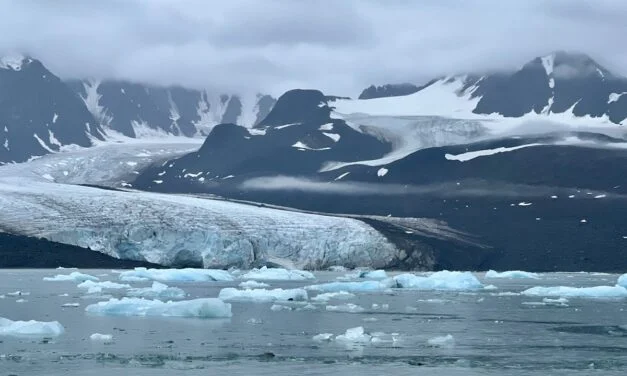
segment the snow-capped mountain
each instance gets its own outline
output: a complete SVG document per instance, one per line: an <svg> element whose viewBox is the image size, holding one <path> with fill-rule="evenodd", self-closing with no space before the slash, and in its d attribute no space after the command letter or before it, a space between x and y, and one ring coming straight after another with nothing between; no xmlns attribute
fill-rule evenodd
<svg viewBox="0 0 627 376"><path fill-rule="evenodd" d="M220 94L222 95L210 95L206 91L177 87L161 87L123 81L76 80L67 82L80 96L91 113L108 129L118 132L128 137L138 138L157 135L170 135L191 137L197 135L207 135L215 124L228 123L236 123L249 127L254 126L266 116L276 101L268 95L243 96Z"/></svg>
<svg viewBox="0 0 627 376"><path fill-rule="evenodd" d="M488 74L470 73L439 78L431 81L422 87L407 85L385 85L377 88L373 86L363 91L359 99L380 98L373 100L339 101L336 108L341 114L366 113L371 115L422 116L441 116L476 119L491 115L492 120L501 117L523 117L531 115L547 115L546 118L553 119L550 114L564 114L570 117L589 117L594 119L593 123L624 124L627 114L627 89L627 79L614 74L585 54L559 51L531 60L516 71ZM404 95L399 93L399 87L409 91Z"/></svg>
<svg viewBox="0 0 627 376"><path fill-rule="evenodd" d="M387 84L379 86L372 85L362 91L358 98L359 99L369 99L385 97L389 97L402 96L412 94L420 90L425 87L420 87L410 83L404 83L400 84Z"/></svg>
<svg viewBox="0 0 627 376"><path fill-rule="evenodd" d="M84 105L83 101L56 76L45 68L41 62L32 58L19 55L1 57L0 62L0 163L23 162L35 156L39 156L56 151L67 145L90 146L93 139L104 139L104 134L100 125Z"/></svg>

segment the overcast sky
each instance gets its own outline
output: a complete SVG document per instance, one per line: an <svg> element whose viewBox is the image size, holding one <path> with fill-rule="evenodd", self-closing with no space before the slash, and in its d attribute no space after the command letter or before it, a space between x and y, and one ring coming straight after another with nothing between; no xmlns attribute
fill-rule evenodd
<svg viewBox="0 0 627 376"><path fill-rule="evenodd" d="M454 72L516 68L531 58L559 49L586 52L610 70L627 75L627 50L623 41L627 33L627 1L619 0L255 0L0 0L0 52L20 50L40 59L55 73L65 78L90 76L128 79L157 84L178 84L227 92L258 91L277 95L290 88L318 88L329 94L356 96L366 85L393 82L409 82L420 83L438 75Z"/></svg>

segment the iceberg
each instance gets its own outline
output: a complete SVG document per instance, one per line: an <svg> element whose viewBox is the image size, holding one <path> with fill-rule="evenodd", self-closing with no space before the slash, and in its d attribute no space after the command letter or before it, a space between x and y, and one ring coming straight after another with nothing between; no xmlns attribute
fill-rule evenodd
<svg viewBox="0 0 627 376"><path fill-rule="evenodd" d="M97 277L90 275L74 271L67 275L61 274L56 275L53 277L44 277L43 280L46 281L71 281L75 282L96 281L100 280Z"/></svg>
<svg viewBox="0 0 627 376"><path fill-rule="evenodd" d="M372 336L364 332L364 327L358 327L347 329L345 333L337 336L335 340L339 342L352 343L370 343Z"/></svg>
<svg viewBox="0 0 627 376"><path fill-rule="evenodd" d="M572 298L623 298L627 297L627 288L618 285L616 286L605 286L583 287L556 286L548 287L539 286L530 288L522 292L521 295L532 296L559 297Z"/></svg>
<svg viewBox="0 0 627 376"><path fill-rule="evenodd" d="M538 279L540 278L538 274L534 273L517 270L511 271L497 272L493 270L489 270L485 275L485 278L497 278L520 279Z"/></svg>
<svg viewBox="0 0 627 376"><path fill-rule="evenodd" d="M176 287L170 287L162 283L154 281L151 287L139 288L132 288L128 290L127 295L131 297L136 297L152 299L182 299L186 296L185 292L181 289Z"/></svg>
<svg viewBox="0 0 627 376"><path fill-rule="evenodd" d="M627 273L622 275L618 278L617 285L620 286L627 288Z"/></svg>
<svg viewBox="0 0 627 376"><path fill-rule="evenodd" d="M113 341L113 336L110 334L106 334L94 333L89 336L90 340L95 342L112 343Z"/></svg>
<svg viewBox="0 0 627 376"><path fill-rule="evenodd" d="M331 333L320 333L320 334L313 336L312 339L317 342L327 342L332 340L333 338L333 334Z"/></svg>
<svg viewBox="0 0 627 376"><path fill-rule="evenodd" d="M379 281L344 282L332 282L307 286L304 289L325 292L374 292L384 290L395 286L396 284L392 278Z"/></svg>
<svg viewBox="0 0 627 376"><path fill-rule="evenodd" d="M310 299L313 301L316 302L326 302L332 299L349 299L355 297L355 295L346 291L339 291L337 292L322 293Z"/></svg>
<svg viewBox="0 0 627 376"><path fill-rule="evenodd" d="M79 307L81 305L78 303L66 303L62 304L62 307L66 308L73 307L71 308L75 307Z"/></svg>
<svg viewBox="0 0 627 376"><path fill-rule="evenodd" d="M0 317L0 336L33 337L55 337L64 333L64 328L58 321L46 322L36 321L32 320L28 321L13 321L9 319Z"/></svg>
<svg viewBox="0 0 627 376"><path fill-rule="evenodd" d="M475 290L484 288L481 283L471 272L445 271L440 271L425 277L411 274L402 274L394 277L398 288L406 288L422 290Z"/></svg>
<svg viewBox="0 0 627 376"><path fill-rule="evenodd" d="M30 294L30 292L26 292L20 291L19 290L17 291L8 293L5 295L12 296L29 296Z"/></svg>
<svg viewBox="0 0 627 376"><path fill-rule="evenodd" d="M119 279L123 281L137 281L139 278L153 280L161 282L196 282L219 281L234 281L233 277L228 271L212 269L197 269L193 268L175 269L149 269L142 267L138 267L131 271L120 272Z"/></svg>
<svg viewBox="0 0 627 376"><path fill-rule="evenodd" d="M376 270L372 271L366 271L362 272L359 274L359 278L372 279L383 279L388 278L388 276L385 270Z"/></svg>
<svg viewBox="0 0 627 376"><path fill-rule="evenodd" d="M454 337L449 334L445 336L440 336L429 339L427 342L430 346L437 347L451 348L454 347L455 343Z"/></svg>
<svg viewBox="0 0 627 376"><path fill-rule="evenodd" d="M266 283L254 281L255 280L248 280L250 281L240 282L239 287L247 289L262 288L269 287L270 285Z"/></svg>
<svg viewBox="0 0 627 376"><path fill-rule="evenodd" d="M89 294L100 293L104 289L121 289L130 288L131 286L127 284L122 284L109 281L97 282L91 280L87 280L76 286L82 289L87 289Z"/></svg>
<svg viewBox="0 0 627 376"><path fill-rule="evenodd" d="M118 299L112 298L112 299L87 306L85 310L89 313L94 314L112 316L152 316L175 317L222 318L229 318L232 316L231 305L219 299L213 298L205 298L173 302L171 301L165 302L158 300L149 300L141 298L126 298Z"/></svg>
<svg viewBox="0 0 627 376"><path fill-rule="evenodd" d="M304 301L308 300L307 292L303 289L283 289L279 288L271 290L263 289L255 289L239 290L235 288L225 288L220 291L218 298L227 301L233 301L256 302L258 303L280 301Z"/></svg>
<svg viewBox="0 0 627 376"><path fill-rule="evenodd" d="M285 280L300 281L310 279L315 279L315 276L310 272L305 271L301 270L294 270L279 268L267 268L265 266L259 269L254 269L245 274L241 276L242 279L265 280Z"/></svg>
<svg viewBox="0 0 627 376"><path fill-rule="evenodd" d="M337 306L329 305L326 306L326 311L336 312L353 313L360 313L365 311L366 310L362 307L358 305L350 303L346 304L340 305Z"/></svg>

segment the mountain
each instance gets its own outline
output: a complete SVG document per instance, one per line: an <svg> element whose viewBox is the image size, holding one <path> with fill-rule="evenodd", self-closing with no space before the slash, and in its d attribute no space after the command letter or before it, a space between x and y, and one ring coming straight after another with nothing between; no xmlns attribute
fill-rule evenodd
<svg viewBox="0 0 627 376"><path fill-rule="evenodd" d="M404 83L400 84L388 84L380 86L372 85L362 91L358 98L359 99L370 99L384 97L389 97L402 96L412 94L420 90L421 88L415 85L408 83Z"/></svg>
<svg viewBox="0 0 627 376"><path fill-rule="evenodd" d="M214 125L227 122L237 123L251 127L256 124L268 114L275 101L271 96L265 95L248 96L244 97L235 95L209 95L206 91L177 87L161 87L123 81L74 80L67 83L83 100L90 111L105 127L132 138L159 135L170 135L192 137L196 135L206 135Z"/></svg>
<svg viewBox="0 0 627 376"><path fill-rule="evenodd" d="M480 118L482 114L492 117L518 118L530 115L545 115L549 119L551 114L563 114L574 117L591 117L597 121L624 125L627 118L627 94L627 79L611 72L585 54L558 51L532 60L525 64L518 71L492 74L469 73L462 75L455 75L433 80L424 86L404 95L402 99L396 98L399 94L394 85L386 85L376 88L371 87L363 91L359 99L378 98L374 100L342 101L337 103L338 112L345 114L361 112L376 115L426 115L473 118Z"/></svg>
<svg viewBox="0 0 627 376"><path fill-rule="evenodd" d="M0 58L0 163L22 162L34 157L60 150L63 146L76 145L84 147L91 146L93 139L104 140L103 128L87 109L82 101L63 81L46 69L40 61L29 57L16 55Z"/></svg>

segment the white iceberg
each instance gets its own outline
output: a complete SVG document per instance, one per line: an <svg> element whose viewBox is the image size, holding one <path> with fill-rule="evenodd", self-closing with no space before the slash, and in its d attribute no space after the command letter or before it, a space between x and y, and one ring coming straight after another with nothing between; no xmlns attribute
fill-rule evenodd
<svg viewBox="0 0 627 376"><path fill-rule="evenodd" d="M120 273L119 279L123 281L137 281L138 278L153 280L166 283L169 282L196 282L219 281L233 281L234 279L232 275L227 271L214 269L198 269L194 268L174 269L148 269L143 267L139 267L131 271L127 271Z"/></svg>
<svg viewBox="0 0 627 376"><path fill-rule="evenodd" d="M113 341L113 336L110 334L106 334L94 333L89 336L91 341L97 342L108 343L112 343Z"/></svg>
<svg viewBox="0 0 627 376"><path fill-rule="evenodd" d="M67 307L65 308L74 307L78 307L81 305L78 303L65 303L61 305L63 306L61 307Z"/></svg>
<svg viewBox="0 0 627 376"><path fill-rule="evenodd" d="M617 285L627 288L627 273L622 275L618 278Z"/></svg>
<svg viewBox="0 0 627 376"><path fill-rule="evenodd" d="M337 306L329 305L326 306L326 310L329 311L335 312L354 313L360 313L365 311L366 310L362 307L358 305L350 303L346 304L340 305Z"/></svg>
<svg viewBox="0 0 627 376"><path fill-rule="evenodd" d="M149 300L141 298L126 298L118 299L112 298L112 299L87 306L86 311L93 314L116 316L153 316L176 317L220 318L228 318L232 316L231 305L219 299L213 298L205 298L174 302L172 301L165 302L158 300Z"/></svg>
<svg viewBox="0 0 627 376"><path fill-rule="evenodd" d="M131 297L136 297L152 299L182 299L186 296L185 292L181 289L176 287L170 287L160 282L154 281L152 286L143 288L132 288L128 290L127 295Z"/></svg>
<svg viewBox="0 0 627 376"><path fill-rule="evenodd" d="M67 275L61 274L56 275L53 277L44 277L43 280L46 281L65 281L82 282L90 280L91 281L96 281L100 280L97 277L90 275L74 271Z"/></svg>
<svg viewBox="0 0 627 376"><path fill-rule="evenodd" d="M333 334L331 333L320 333L320 334L313 336L312 339L317 342L327 342L332 340L333 338Z"/></svg>
<svg viewBox="0 0 627 376"><path fill-rule="evenodd" d="M454 347L455 343L454 337L449 334L445 336L440 336L429 339L427 342L430 346L437 347L450 348Z"/></svg>
<svg viewBox="0 0 627 376"><path fill-rule="evenodd" d="M522 292L522 295L531 296L565 297L568 298L572 297L587 298L623 298L627 297L627 288L620 286L605 286L583 287L555 286L549 287L536 286Z"/></svg>
<svg viewBox="0 0 627 376"><path fill-rule="evenodd" d="M58 321L46 322L36 321L32 320L28 321L13 321L9 319L0 317L0 336L14 336L21 337L19 336L31 337L53 337L58 336L64 333L64 328Z"/></svg>
<svg viewBox="0 0 627 376"><path fill-rule="evenodd" d="M350 343L370 343L372 336L364 332L364 327L358 327L347 329L345 333L337 336L335 340L339 342Z"/></svg>
<svg viewBox="0 0 627 376"><path fill-rule="evenodd" d="M300 281L310 279L315 279L315 277L311 272L300 270L293 269L273 268L267 268L265 266L259 269L254 269L248 272L241 276L241 279L266 280L287 280Z"/></svg>
<svg viewBox="0 0 627 376"><path fill-rule="evenodd" d="M388 276L385 270L375 270L373 271L364 271L359 274L359 278L372 279L379 279L379 280L383 279L388 278Z"/></svg>
<svg viewBox="0 0 627 376"><path fill-rule="evenodd" d="M294 308L285 305L273 304L270 308L271 310L276 312L281 311L292 311L293 309Z"/></svg>
<svg viewBox="0 0 627 376"><path fill-rule="evenodd" d="M270 285L266 283L256 281L252 280L247 280L249 281L240 282L239 287L247 289L262 288L269 287Z"/></svg>
<svg viewBox="0 0 627 376"><path fill-rule="evenodd" d="M484 288L481 283L471 272L445 271L440 271L427 276L418 276L411 274L402 274L394 277L398 288L406 288L422 290L475 290Z"/></svg>
<svg viewBox="0 0 627 376"><path fill-rule="evenodd" d="M127 284L122 284L114 282L108 281L99 282L95 282L91 280L86 280L78 285L77 287L83 289L87 289L89 294L101 293L103 289L121 289L130 288L131 286Z"/></svg>
<svg viewBox="0 0 627 376"><path fill-rule="evenodd" d="M326 302L332 299L349 299L355 297L355 295L346 291L339 291L337 292L323 293L311 298L312 301L317 302Z"/></svg>
<svg viewBox="0 0 627 376"><path fill-rule="evenodd" d="M305 289L310 290L325 292L372 292L381 291L395 286L396 282L392 278L379 281L374 281L346 282L333 282L306 286Z"/></svg>
<svg viewBox="0 0 627 376"><path fill-rule="evenodd" d="M485 278L497 278L520 279L538 279L540 278L538 274L524 271L516 270L511 271L497 272L493 270L489 270L485 275Z"/></svg>
<svg viewBox="0 0 627 376"><path fill-rule="evenodd" d="M263 302L286 301L304 301L308 300L307 292L303 289L283 289L279 288L270 290L266 289L253 289L239 290L235 288L225 288L220 291L218 297L221 299L227 301Z"/></svg>

